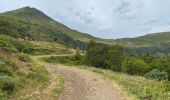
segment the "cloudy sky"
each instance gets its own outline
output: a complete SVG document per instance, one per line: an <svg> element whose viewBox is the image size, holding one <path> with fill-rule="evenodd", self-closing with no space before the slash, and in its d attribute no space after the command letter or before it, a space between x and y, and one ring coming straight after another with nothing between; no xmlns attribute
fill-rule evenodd
<svg viewBox="0 0 170 100"><path fill-rule="evenodd" d="M4 12L7 11L12 10L26 6L34 7L42 11L49 16L58 21L72 28L82 32L88 33L95 36L103 38L117 38L134 37L143 35L149 33L159 32L166 31L170 31L170 0L0 0L0 12Z"/></svg>

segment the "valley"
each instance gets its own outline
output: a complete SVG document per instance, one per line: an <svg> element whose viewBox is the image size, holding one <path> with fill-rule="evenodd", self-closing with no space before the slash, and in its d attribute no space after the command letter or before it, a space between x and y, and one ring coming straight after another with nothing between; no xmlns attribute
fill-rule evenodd
<svg viewBox="0 0 170 100"><path fill-rule="evenodd" d="M24 7L16 10L0 13L0 100L170 100L170 60L169 56L170 52L170 32L166 32L150 34L134 38L110 39L103 39L84 33L79 32L68 27L56 21L37 9L29 7Z"/></svg>

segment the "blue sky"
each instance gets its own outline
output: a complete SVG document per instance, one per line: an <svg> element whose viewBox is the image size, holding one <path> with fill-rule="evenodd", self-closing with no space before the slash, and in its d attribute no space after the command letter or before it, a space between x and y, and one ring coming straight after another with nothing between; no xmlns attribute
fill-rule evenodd
<svg viewBox="0 0 170 100"><path fill-rule="evenodd" d="M42 11L49 16L58 21L68 26L73 29L83 32L102 38L110 38L110 39L130 37L135 37L144 35L148 33L153 33L157 32L170 31L170 0L0 0L0 12L3 12L27 6L34 7Z"/></svg>

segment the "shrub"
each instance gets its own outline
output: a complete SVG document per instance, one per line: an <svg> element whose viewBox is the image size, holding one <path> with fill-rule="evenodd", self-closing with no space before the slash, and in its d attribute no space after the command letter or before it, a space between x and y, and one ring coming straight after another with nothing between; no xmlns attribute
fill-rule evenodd
<svg viewBox="0 0 170 100"><path fill-rule="evenodd" d="M18 59L24 62L30 62L31 60L32 59L28 56L30 55L24 54L18 54L17 57Z"/></svg>
<svg viewBox="0 0 170 100"><path fill-rule="evenodd" d="M13 74L13 69L10 67L4 65L0 65L0 75L5 75L12 76Z"/></svg>
<svg viewBox="0 0 170 100"><path fill-rule="evenodd" d="M105 45L101 44L98 44L93 41L90 41L87 47L86 55L85 60L87 65L93 66L97 67L110 69L116 71L122 71L120 70L121 68L121 64L123 60L123 55L124 55L122 47L118 45L110 46Z"/></svg>
<svg viewBox="0 0 170 100"><path fill-rule="evenodd" d="M155 69L145 74L145 77L148 78L155 80L168 80L168 73L166 72Z"/></svg>
<svg viewBox="0 0 170 100"><path fill-rule="evenodd" d="M29 50L26 49L33 48L35 46L31 43L27 41L25 41L13 39L11 42L12 42L12 45L14 45L16 49L20 52L27 53Z"/></svg>
<svg viewBox="0 0 170 100"><path fill-rule="evenodd" d="M143 75L149 71L149 65L142 60L140 59L129 57L131 58L126 58L122 64L121 70L126 73L134 75Z"/></svg>
<svg viewBox="0 0 170 100"><path fill-rule="evenodd" d="M9 94L10 94L15 91L13 90L16 88L16 84L17 84L16 80L11 77L7 76L0 76L0 89L5 92Z"/></svg>
<svg viewBox="0 0 170 100"><path fill-rule="evenodd" d="M47 82L49 78L49 74L45 67L39 64L33 63L29 63L29 67L31 68L31 72L29 74L28 72L27 78L35 80L39 82Z"/></svg>
<svg viewBox="0 0 170 100"><path fill-rule="evenodd" d="M80 60L81 59L81 55L80 50L79 48L76 49L75 60Z"/></svg>
<svg viewBox="0 0 170 100"><path fill-rule="evenodd" d="M170 79L170 59L168 58L159 58L158 60L158 58L154 60L150 63L151 69L151 70L156 69L157 69L163 72L163 71L168 73L169 81Z"/></svg>
<svg viewBox="0 0 170 100"><path fill-rule="evenodd" d="M12 45L10 39L11 41L11 38L7 36L4 35L0 35L0 47L3 47L3 49L9 52L17 52L17 49Z"/></svg>

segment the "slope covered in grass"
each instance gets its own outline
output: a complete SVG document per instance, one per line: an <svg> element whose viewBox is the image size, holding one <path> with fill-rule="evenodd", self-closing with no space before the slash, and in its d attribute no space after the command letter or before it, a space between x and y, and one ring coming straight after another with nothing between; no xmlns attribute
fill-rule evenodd
<svg viewBox="0 0 170 100"><path fill-rule="evenodd" d="M170 41L170 32L160 32L162 33L158 33L150 34L134 38L126 38L117 40L117 42L119 42L128 46L144 47L153 46L159 46L166 43L168 44Z"/></svg>
<svg viewBox="0 0 170 100"><path fill-rule="evenodd" d="M37 34L41 36L39 38L45 36L49 37L50 35L50 33L54 36L59 33L60 34L64 34L68 36L69 36L75 40L78 40L88 42L90 40L96 40L98 42L107 43L111 43L110 41L98 38L95 37L88 34L82 33L75 30L71 29L68 27L54 20L48 16L46 15L42 12L34 8L26 7L12 11L7 12L0 14L1 15L4 17L6 17L23 21L24 22L27 24L27 28L31 31L26 32L29 33L32 35ZM24 30L27 31L27 29ZM39 37L35 37L37 38Z"/></svg>
<svg viewBox="0 0 170 100"><path fill-rule="evenodd" d="M35 8L26 7L18 9L12 11L6 12L0 14L0 34L6 34L15 37L19 38L23 38L28 37L28 39L32 40L36 40L55 41L61 43L68 46L76 48L77 46L82 49L84 49L86 45L82 42L88 42L89 40L93 40L100 43L111 44L111 45L116 44L125 45L123 46L132 47L141 47L160 46L160 44L169 43L170 39L170 33L168 32L159 33L151 34L134 38L127 38L112 40L114 39L105 39L97 38L88 34L85 34L72 29L56 21L37 9Z"/></svg>
<svg viewBox="0 0 170 100"><path fill-rule="evenodd" d="M47 70L42 65L35 62L31 59L29 55L23 53L24 49L22 48L25 48L29 46L32 47L31 43L24 41L17 40L7 36L0 36L0 98L1 100L5 100L15 98L21 99L25 98L25 95L37 89L44 87L49 81L49 74Z"/></svg>

